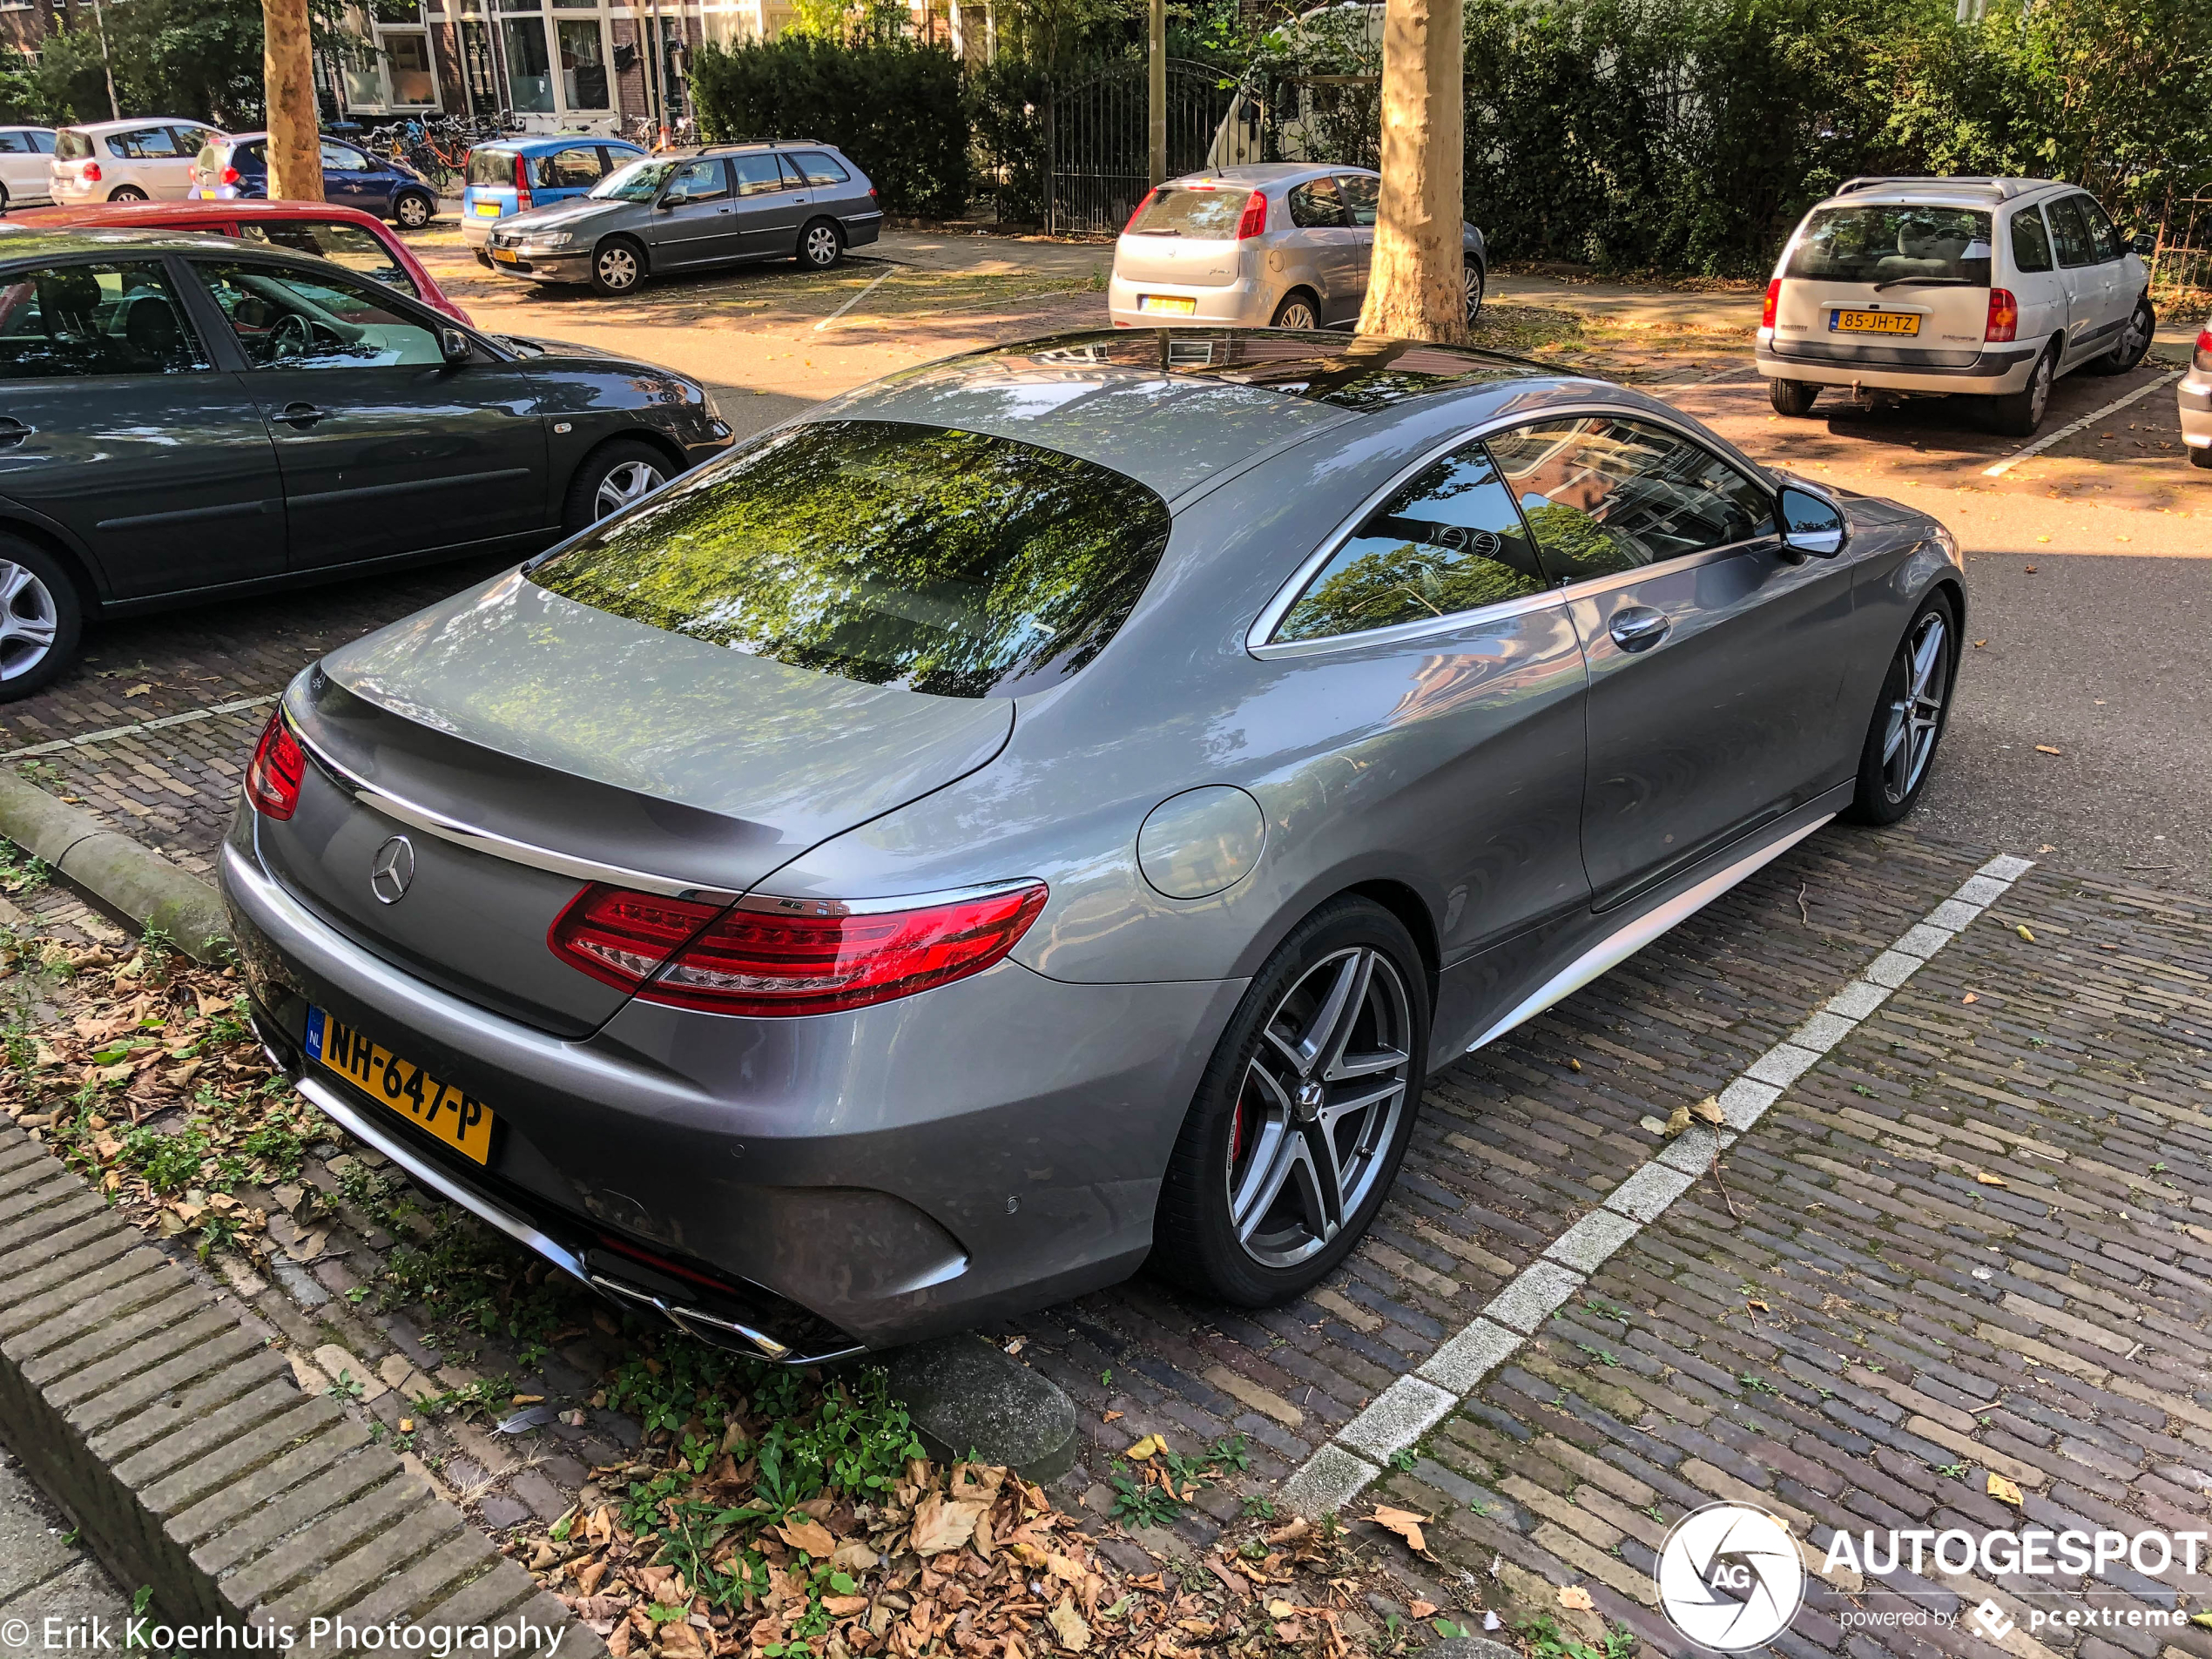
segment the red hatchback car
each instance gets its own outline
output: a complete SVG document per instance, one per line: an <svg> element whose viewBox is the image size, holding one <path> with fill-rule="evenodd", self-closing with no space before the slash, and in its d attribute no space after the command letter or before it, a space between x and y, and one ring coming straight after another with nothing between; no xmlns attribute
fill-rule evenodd
<svg viewBox="0 0 2212 1659"><path fill-rule="evenodd" d="M320 203L244 200L105 203L33 209L8 214L0 227L19 226L205 232L228 235L326 258L357 273L413 294L425 303L465 324L473 324L469 314L448 298L396 234L381 220L361 210Z"/></svg>

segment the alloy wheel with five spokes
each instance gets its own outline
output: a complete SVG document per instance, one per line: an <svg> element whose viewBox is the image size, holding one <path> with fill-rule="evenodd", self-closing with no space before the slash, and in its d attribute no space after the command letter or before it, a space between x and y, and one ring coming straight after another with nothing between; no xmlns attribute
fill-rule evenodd
<svg viewBox="0 0 2212 1659"><path fill-rule="evenodd" d="M1925 775L1939 736L1948 684L1949 629L1943 613L1931 610L1920 617L1899 648L1898 666L1902 671L1902 686L1888 705L1888 721L1881 756L1884 794L1890 803L1901 804L1913 792ZM1893 668L1892 682L1899 677Z"/></svg>
<svg viewBox="0 0 2212 1659"><path fill-rule="evenodd" d="M599 482L594 496L594 518L601 517L626 507L664 482L665 475L650 462L640 460L625 461L611 468Z"/></svg>
<svg viewBox="0 0 2212 1659"><path fill-rule="evenodd" d="M43 666L62 628L60 608L48 584L28 566L0 557L0 682L20 679Z"/></svg>

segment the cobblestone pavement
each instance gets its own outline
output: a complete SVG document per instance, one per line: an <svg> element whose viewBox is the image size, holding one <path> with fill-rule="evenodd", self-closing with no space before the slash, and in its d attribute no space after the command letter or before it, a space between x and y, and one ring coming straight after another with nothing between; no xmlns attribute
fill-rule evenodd
<svg viewBox="0 0 2212 1659"><path fill-rule="evenodd" d="M75 1653L91 1650L84 1632L95 1619L105 1626L112 1645L119 1649L121 1627L130 1610L126 1597L70 1528L66 1519L27 1477L13 1453L0 1447L0 1659L47 1659L64 1649L63 1635L76 1632Z"/></svg>

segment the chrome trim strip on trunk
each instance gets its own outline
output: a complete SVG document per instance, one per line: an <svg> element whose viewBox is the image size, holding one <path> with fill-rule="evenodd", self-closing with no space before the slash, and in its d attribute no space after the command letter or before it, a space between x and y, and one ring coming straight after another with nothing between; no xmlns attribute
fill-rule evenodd
<svg viewBox="0 0 2212 1659"><path fill-rule="evenodd" d="M455 845L516 864L582 880L599 881L659 895L725 904L740 896L738 889L705 887L669 877L577 857L482 830L414 803L363 779L330 756L306 735L287 711L283 715L287 727L316 763L363 806L382 815Z"/></svg>
<svg viewBox="0 0 2212 1659"><path fill-rule="evenodd" d="M1569 995L1696 912L1829 822L1836 815L1831 810L1767 843L1671 899L1638 916L1584 952L1470 1043L1467 1052L1474 1052Z"/></svg>

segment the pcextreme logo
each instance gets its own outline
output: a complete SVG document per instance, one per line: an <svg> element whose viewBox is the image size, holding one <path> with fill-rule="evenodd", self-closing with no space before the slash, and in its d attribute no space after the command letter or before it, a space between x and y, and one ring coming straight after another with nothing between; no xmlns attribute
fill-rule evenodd
<svg viewBox="0 0 2212 1659"><path fill-rule="evenodd" d="M1655 1583L1662 1610L1674 1628L1696 1647L1732 1654L1765 1646L1789 1626L1803 1602L1806 1568L1785 1525L1762 1509L1740 1504L1716 1501L1689 1512L1669 1532L1659 1554Z"/></svg>

